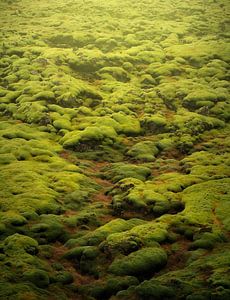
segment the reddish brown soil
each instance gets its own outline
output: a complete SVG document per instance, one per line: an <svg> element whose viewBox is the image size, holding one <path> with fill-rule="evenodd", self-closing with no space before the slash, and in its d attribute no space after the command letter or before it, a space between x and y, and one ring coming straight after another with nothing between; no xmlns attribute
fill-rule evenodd
<svg viewBox="0 0 230 300"><path fill-rule="evenodd" d="M78 214L79 213L75 210L68 210L64 212L63 215L66 216L73 216Z"/></svg>
<svg viewBox="0 0 230 300"><path fill-rule="evenodd" d="M161 158L166 159L175 159L179 161L186 157L186 154L183 153L177 149L173 149L168 151L162 152L161 157Z"/></svg>
<svg viewBox="0 0 230 300"><path fill-rule="evenodd" d="M169 121L170 121L174 118L175 112L168 110L167 109L164 113L164 115L168 122Z"/></svg>
<svg viewBox="0 0 230 300"><path fill-rule="evenodd" d="M220 228L222 232L224 232L226 236L226 238L227 236L229 240L230 238L230 232L225 230L223 224L218 218L216 214L216 208L218 207L218 203L216 202L214 205L213 209L212 207L212 214L213 224L214 224Z"/></svg>
<svg viewBox="0 0 230 300"><path fill-rule="evenodd" d="M67 248L60 243L59 242L55 242L57 243L53 244L53 255L49 262L51 264L59 262L60 263L64 266L65 270L70 272L73 276L74 277L74 281L73 283L77 285L86 284L87 284L95 280L93 277L85 275L84 276L80 274L74 266L74 264L73 262L62 259L62 257L68 250Z"/></svg>
<svg viewBox="0 0 230 300"><path fill-rule="evenodd" d="M63 151L59 153L59 156L67 161L71 163L74 163L75 164L77 160L71 153L71 152L67 150L63 150Z"/></svg>
<svg viewBox="0 0 230 300"><path fill-rule="evenodd" d="M212 215L213 223L222 229L223 227L223 225L216 215L216 209L218 205L218 203L215 203L213 208L212 209Z"/></svg>
<svg viewBox="0 0 230 300"><path fill-rule="evenodd" d="M106 204L110 204L112 200L112 197L104 194L104 191L101 192L97 194L93 197L93 202L105 202Z"/></svg>
<svg viewBox="0 0 230 300"><path fill-rule="evenodd" d="M168 257L168 261L166 267L160 272L164 273L170 271L181 269L183 269L185 266L187 259L186 254L191 243L191 241L184 239L182 239L177 242L179 246L177 251L176 249L176 251L172 253L171 250L171 245L167 244L162 246L166 251L170 253Z"/></svg>

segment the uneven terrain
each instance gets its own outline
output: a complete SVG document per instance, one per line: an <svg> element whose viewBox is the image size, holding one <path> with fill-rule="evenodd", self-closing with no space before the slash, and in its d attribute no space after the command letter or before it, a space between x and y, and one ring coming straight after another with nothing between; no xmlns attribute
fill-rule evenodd
<svg viewBox="0 0 230 300"><path fill-rule="evenodd" d="M230 6L228 0L144 0L140 1L122 0L0 0L0 256L0 299L7 300L142 300L224 300L230 299L230 202L230 129L229 67L230 55Z"/></svg>

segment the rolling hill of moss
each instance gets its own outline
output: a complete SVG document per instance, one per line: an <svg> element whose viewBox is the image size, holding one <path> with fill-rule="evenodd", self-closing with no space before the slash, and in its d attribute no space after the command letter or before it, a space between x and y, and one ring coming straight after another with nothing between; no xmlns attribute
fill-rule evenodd
<svg viewBox="0 0 230 300"><path fill-rule="evenodd" d="M230 85L229 0L144 0L140 1L122 0L0 0L0 251L0 299L7 300L126 300L224 300L230 299L230 154L230 106L229 89Z"/></svg>

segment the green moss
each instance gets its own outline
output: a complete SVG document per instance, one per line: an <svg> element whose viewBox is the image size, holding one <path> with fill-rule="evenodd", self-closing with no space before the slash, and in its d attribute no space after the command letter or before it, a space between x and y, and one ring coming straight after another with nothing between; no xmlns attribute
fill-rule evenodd
<svg viewBox="0 0 230 300"><path fill-rule="evenodd" d="M30 283L5 283L5 282L0 284L0 289L1 291L0 296L3 298L9 297L7 298L11 299L16 298L21 300L24 299L33 299L44 300L48 298L46 297L50 297L50 293L43 289L41 293L41 289L35 288L35 286L32 287Z"/></svg>
<svg viewBox="0 0 230 300"><path fill-rule="evenodd" d="M200 295L205 295L209 297L214 297L217 286L223 291L223 287L220 282L215 285L214 282L217 278L224 280L228 278L226 271L227 258L228 246L221 245L218 250L209 255L200 255L200 257L191 263L181 270L174 271L168 272L164 274L157 277L157 281L164 285L172 285L173 283L175 294L181 297L185 297L189 295L194 295L197 293ZM198 274L207 274L206 272L211 272L212 273L210 281L208 280L210 285L209 290L206 289L204 283L204 279L202 279L202 275L200 277ZM193 274L197 274L197 276L195 278ZM222 282L223 286L224 284L223 280Z"/></svg>
<svg viewBox="0 0 230 300"><path fill-rule="evenodd" d="M142 249L134 252L130 254L126 257L123 257L119 259L117 259L111 264L108 271L117 275L140 275L144 273L146 274L147 273L156 271L163 267L166 264L167 260L167 256L165 252L160 248L144 248Z"/></svg>
<svg viewBox="0 0 230 300"><path fill-rule="evenodd" d="M213 249L214 245L214 242L210 240L206 239L198 239L200 240L196 240L195 243L194 241L190 247L191 250L198 249L198 248L207 249Z"/></svg>
<svg viewBox="0 0 230 300"><path fill-rule="evenodd" d="M206 233L195 235L194 238L194 242L190 245L190 249L192 249L192 250L200 248L205 249L213 249L214 245L219 242L224 242L224 237L219 234L210 233L208 232L204 232Z"/></svg>
<svg viewBox="0 0 230 300"><path fill-rule="evenodd" d="M60 283L64 285L70 284L72 283L74 279L72 274L69 272L64 271L60 271L60 272L55 273L55 275L53 275L50 279L50 281L56 283Z"/></svg>
<svg viewBox="0 0 230 300"><path fill-rule="evenodd" d="M74 228L76 226L96 226L100 225L100 222L98 220L98 214L94 212L93 213L90 209L85 211L83 210L76 216L71 216L65 219L64 222L69 226Z"/></svg>
<svg viewBox="0 0 230 300"><path fill-rule="evenodd" d="M155 160L155 156L159 153L159 149L156 147L154 142L148 141L143 141L145 142L140 142L131 147L127 153L127 154L135 159L145 161L153 161Z"/></svg>
<svg viewBox="0 0 230 300"><path fill-rule="evenodd" d="M161 139L161 140L156 143L158 144L156 144L159 149L162 150L166 150L166 151L171 149L175 147L176 143L175 144L175 139L173 138L165 138Z"/></svg>
<svg viewBox="0 0 230 300"><path fill-rule="evenodd" d="M15 119L19 119L26 122L31 123L38 123L42 124L42 123L46 124L50 123L49 118L47 114L46 115L47 109L43 104L44 103L34 102L24 102L23 104L22 102L18 110L13 113L13 115Z"/></svg>
<svg viewBox="0 0 230 300"><path fill-rule="evenodd" d="M49 91L43 91L41 92L40 92L35 95L34 94L34 98L33 96L34 100L45 100L50 101L54 100L55 96L53 92Z"/></svg>
<svg viewBox="0 0 230 300"><path fill-rule="evenodd" d="M26 218L14 211L10 211L10 210L6 212L8 213L2 213L0 214L0 218L4 224L10 224L14 226L21 226L27 223L27 222Z"/></svg>
<svg viewBox="0 0 230 300"><path fill-rule="evenodd" d="M8 103L15 102L15 101L21 94L21 92L19 91L10 91L1 98L1 103Z"/></svg>
<svg viewBox="0 0 230 300"><path fill-rule="evenodd" d="M223 119L227 121L229 120L230 114L230 105L228 103L224 102L218 102L215 106L210 109L210 112L219 118Z"/></svg>
<svg viewBox="0 0 230 300"><path fill-rule="evenodd" d="M100 69L104 64L104 57L103 53L99 50L85 49L83 50L79 49L75 56L70 58L69 60L69 64L71 68L79 72L88 73L94 72Z"/></svg>
<svg viewBox="0 0 230 300"><path fill-rule="evenodd" d="M182 71L180 67L176 64L172 63L158 64L160 63L153 63L147 68L147 72L153 76L153 77L166 76L176 76L180 75Z"/></svg>
<svg viewBox="0 0 230 300"><path fill-rule="evenodd" d="M166 122L165 118L159 115L154 115L150 116L146 115L146 116L142 118L141 123L141 125L146 133L149 134L155 134L163 132L167 129L165 129L167 123Z"/></svg>
<svg viewBox="0 0 230 300"><path fill-rule="evenodd" d="M77 247L70 250L66 253L64 254L63 258L74 261L74 262L79 264L80 271L83 273L87 273L93 275L97 275L98 271L95 265L95 261L99 255L100 254L98 249L96 248L98 247L90 246L84 246L82 247Z"/></svg>
<svg viewBox="0 0 230 300"><path fill-rule="evenodd" d="M92 149L96 146L104 141L104 142L110 144L117 139L117 135L115 131L112 127L105 126L97 127L90 126L85 129L86 130L80 131L73 131L69 133L66 134L61 141L62 142L64 147L67 148L75 148L75 149L80 151L80 152Z"/></svg>
<svg viewBox="0 0 230 300"><path fill-rule="evenodd" d="M222 44L215 41L204 41L200 42L198 41L191 44L179 45L170 46L168 50L171 55L176 56L180 56L186 59L193 65L197 66L201 66L205 61L204 56L209 57L215 54L220 57L224 60L226 56L226 49L222 49Z"/></svg>
<svg viewBox="0 0 230 300"><path fill-rule="evenodd" d="M26 252L26 253L34 255L35 254L38 252L38 245L37 241L28 236L22 235L15 233L17 234L12 235L8 237L4 240L4 246L3 248L5 253L10 256L16 256L19 254Z"/></svg>
<svg viewBox="0 0 230 300"><path fill-rule="evenodd" d="M154 86L156 85L156 81L155 80L150 74L145 74L141 76L140 82L142 86L146 88L149 87Z"/></svg>
<svg viewBox="0 0 230 300"><path fill-rule="evenodd" d="M43 215L38 223L32 226L31 227L31 231L33 236L42 243L48 243L53 242L59 239L60 240L64 239L65 233L63 226L56 216L48 215Z"/></svg>
<svg viewBox="0 0 230 300"><path fill-rule="evenodd" d="M61 119L56 120L53 122L53 126L57 129L59 130L64 129L70 130L72 129L71 122L67 119L63 118Z"/></svg>
<svg viewBox="0 0 230 300"><path fill-rule="evenodd" d="M84 287L82 287L82 291L88 295L97 299L106 298L116 294L118 291L125 290L130 286L138 284L138 280L134 277L130 276L108 276L108 277L104 283L101 283L96 286L92 285L87 285Z"/></svg>
<svg viewBox="0 0 230 300"><path fill-rule="evenodd" d="M126 115L123 113L118 113L120 112L112 114L112 118L117 122L119 123L121 128L119 131L120 132L125 134L126 135L137 135L141 133L141 129L139 120L136 118L132 116Z"/></svg>
<svg viewBox="0 0 230 300"><path fill-rule="evenodd" d="M24 281L28 281L32 283L38 287L41 288L46 288L49 284L49 278L48 273L42 270L35 270L37 269L33 270L27 271L23 273L23 277Z"/></svg>
<svg viewBox="0 0 230 300"><path fill-rule="evenodd" d="M151 172L149 168L148 167L132 165L133 164L118 163L116 163L111 166L113 167L109 167L109 170L105 172L106 177L113 180L113 182L116 182L122 179L132 177L130 178L135 178L143 181L148 177L150 176Z"/></svg>
<svg viewBox="0 0 230 300"><path fill-rule="evenodd" d="M198 107L200 107L196 105L201 101L206 101L215 102L219 99L218 98L217 94L208 90L199 91L195 91L187 95L184 99L183 105L189 108Z"/></svg>
<svg viewBox="0 0 230 300"><path fill-rule="evenodd" d="M113 200L112 204L115 212L119 213L120 210L129 210L129 209L138 211L139 210L143 211L147 213L153 213L158 216L170 211L179 210L183 209L183 203L179 199L175 199L171 192L180 192L184 188L196 182L200 182L201 180L194 176L182 176L176 173L170 173L168 174L164 174L160 176L156 180L156 182L148 181L144 183L139 180L134 180L134 178L127 178L119 181L116 187L111 193L113 196ZM162 179L163 183L158 184L158 180Z"/></svg>
<svg viewBox="0 0 230 300"><path fill-rule="evenodd" d="M138 225L142 224L143 221L138 219L131 219L127 221L122 219L115 219L98 228L93 232L91 232L87 234L83 237L81 237L72 241L70 241L71 242L71 246L74 245L97 245L101 243L102 241L106 239L106 237L113 233L122 232L126 231ZM69 243L69 242L68 243L67 241L67 246Z"/></svg>
<svg viewBox="0 0 230 300"><path fill-rule="evenodd" d="M17 159L15 157L14 155L10 153L11 154L0 154L0 164L9 164Z"/></svg>
<svg viewBox="0 0 230 300"><path fill-rule="evenodd" d="M89 43L90 39L90 36L79 34L72 35L68 34L60 34L52 36L48 39L48 43L49 43L53 46L63 48L73 47L78 46L76 47L81 47L86 44Z"/></svg>
<svg viewBox="0 0 230 300"><path fill-rule="evenodd" d="M81 247L77 247L70 250L64 254L63 258L70 259L68 260L75 259L81 259L82 255L87 255L89 249L91 254L92 252L95 258L98 254L97 248L92 246L83 246Z"/></svg>
<svg viewBox="0 0 230 300"><path fill-rule="evenodd" d="M185 209L183 213L190 222L205 224L212 223L212 216L211 212L215 202L217 202L221 206L222 197L220 195L221 191L224 193L228 193L228 179L223 179L219 180L208 181L203 183L197 184L184 190L182 198L185 203Z"/></svg>
<svg viewBox="0 0 230 300"><path fill-rule="evenodd" d="M113 78L119 81L125 82L129 81L129 77L128 74L123 68L119 67L104 67L98 71L98 73L103 80L104 76L104 74L108 74L112 76L112 78ZM105 76L106 79L108 77L106 76Z"/></svg>
<svg viewBox="0 0 230 300"><path fill-rule="evenodd" d="M119 253L126 255L141 248L142 244L143 244L141 238L136 235L132 234L128 231L120 233L114 233L109 235L104 243L101 244L100 247L104 252L109 253L112 255Z"/></svg>
<svg viewBox="0 0 230 300"><path fill-rule="evenodd" d="M144 245L148 246L155 245L156 242L162 243L163 242L167 239L168 235L167 228L168 228L168 224L163 222L159 223L151 222L148 224L144 224L137 226L130 231L130 233L136 235L141 238L144 244Z"/></svg>
<svg viewBox="0 0 230 300"><path fill-rule="evenodd" d="M228 231L230 227L229 200L229 89L228 0L216 1L145 1L134 3L130 0L123 1L55 1L36 1L36 10L32 1L0 0L1 19L0 72L0 211L0 274L1 280L0 299L39 300L55 299L63 300L79 297L83 299L229 299L229 258ZM154 273L154 256L151 251L166 250L170 261L162 271ZM120 274L133 274L141 279L141 284L135 277L124 275L108 275L112 266ZM64 253L73 257L65 259L59 256Z"/></svg>
<svg viewBox="0 0 230 300"><path fill-rule="evenodd" d="M23 132L22 130L18 130L12 131L14 130L7 130L9 131L5 131L2 136L5 138L9 139L20 138L27 140L31 140L31 139L35 138L35 136L27 132Z"/></svg>
<svg viewBox="0 0 230 300"><path fill-rule="evenodd" d="M173 289L173 288L161 285L159 282L153 280L151 281L145 281L138 286L136 290L139 296L144 299L148 299L152 297L155 299L168 299L173 298L175 297L175 293Z"/></svg>

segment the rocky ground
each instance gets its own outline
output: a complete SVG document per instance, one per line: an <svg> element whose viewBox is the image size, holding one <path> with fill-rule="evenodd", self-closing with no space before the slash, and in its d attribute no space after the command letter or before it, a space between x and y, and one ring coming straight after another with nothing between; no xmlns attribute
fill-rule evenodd
<svg viewBox="0 0 230 300"><path fill-rule="evenodd" d="M108 0L104 1L96 0L0 0L0 169L0 299L17 300L96 300L146 300L210 300L230 300L229 242L230 218L230 136L229 63L230 59L229 28L230 5L228 0Z"/></svg>

